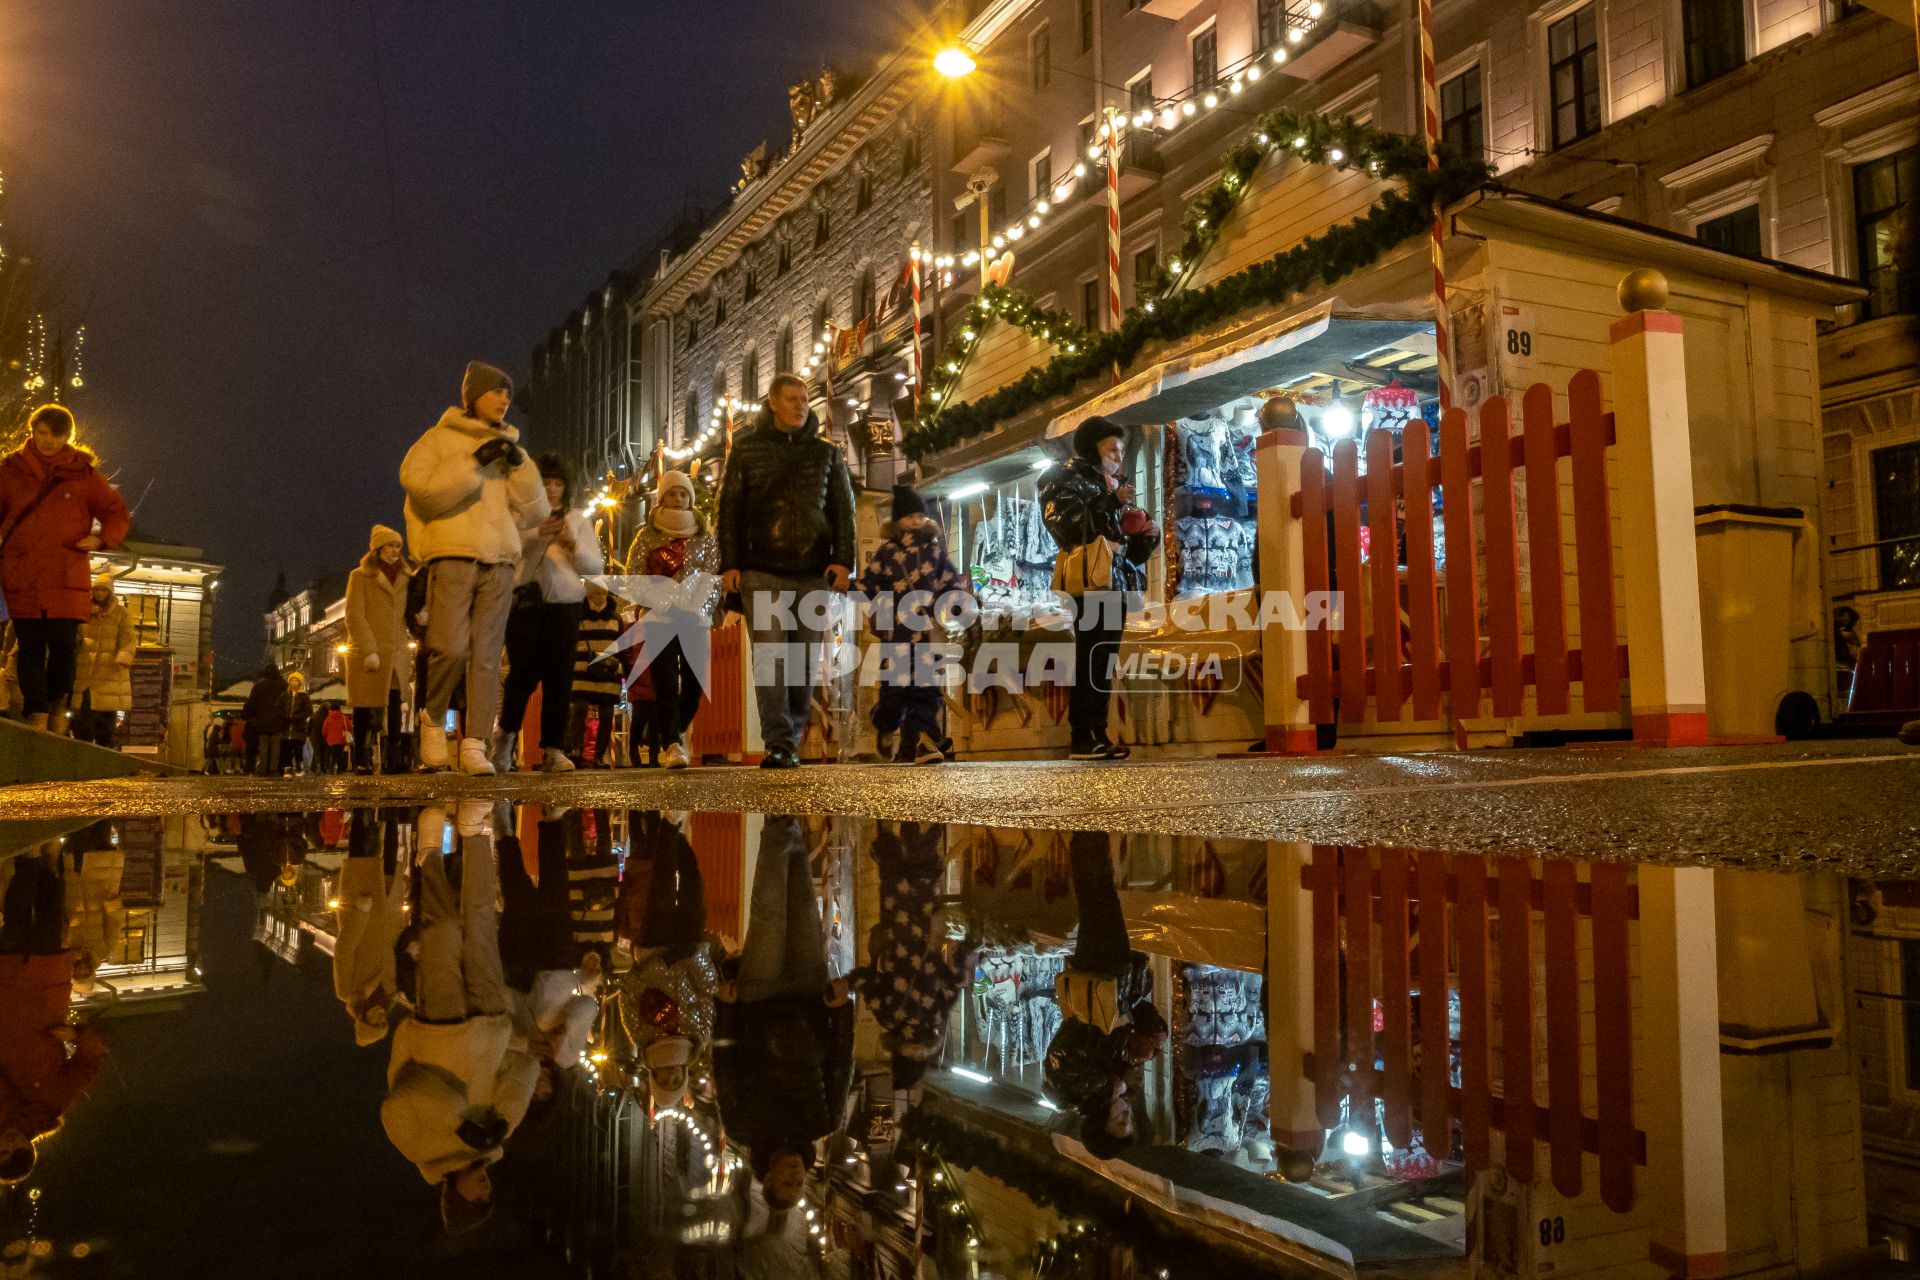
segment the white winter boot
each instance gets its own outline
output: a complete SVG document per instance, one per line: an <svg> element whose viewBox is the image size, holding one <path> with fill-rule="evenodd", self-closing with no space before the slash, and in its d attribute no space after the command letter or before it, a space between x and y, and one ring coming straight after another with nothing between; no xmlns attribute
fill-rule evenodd
<svg viewBox="0 0 1920 1280"><path fill-rule="evenodd" d="M496 773L495 764L489 759L486 742L478 738L463 738L460 743L458 765L462 772L471 776L491 776Z"/></svg>
<svg viewBox="0 0 1920 1280"><path fill-rule="evenodd" d="M448 744L444 725L425 711L419 715L418 750L418 763L423 770L435 771L447 769L449 762Z"/></svg>

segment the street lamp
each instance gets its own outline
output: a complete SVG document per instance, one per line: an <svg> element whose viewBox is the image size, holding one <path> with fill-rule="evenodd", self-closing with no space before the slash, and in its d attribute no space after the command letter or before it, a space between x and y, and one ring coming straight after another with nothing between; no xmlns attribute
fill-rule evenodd
<svg viewBox="0 0 1920 1280"><path fill-rule="evenodd" d="M940 74L950 79L958 79L970 74L977 69L977 61L963 48L956 45L943 48L937 52L933 60L933 67Z"/></svg>

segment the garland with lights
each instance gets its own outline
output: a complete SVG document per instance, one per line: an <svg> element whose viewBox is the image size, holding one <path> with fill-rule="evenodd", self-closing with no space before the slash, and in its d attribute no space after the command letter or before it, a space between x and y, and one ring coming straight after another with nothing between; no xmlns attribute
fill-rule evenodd
<svg viewBox="0 0 1920 1280"><path fill-rule="evenodd" d="M1150 342L1178 340L1254 307L1276 305L1320 285L1329 285L1378 261L1395 247L1428 231L1435 208L1461 199L1489 179L1489 167L1443 148L1438 169L1429 169L1423 142L1341 117L1278 107L1258 118L1250 133L1225 155L1220 177L1191 202L1185 215L1183 249L1149 282L1149 300L1128 310L1117 330L1086 332L1018 290L989 284L970 307L934 368L938 379L917 423L904 433L903 450L914 460L989 432L999 423L1114 367L1126 367ZM1257 166L1278 151L1318 165L1357 166L1402 185L1383 194L1367 212L1200 289L1182 288L1246 193ZM969 403L950 402L961 373L989 323L999 318L1058 347L1056 356L1009 384Z"/></svg>
<svg viewBox="0 0 1920 1280"><path fill-rule="evenodd" d="M1001 1140L924 1106L910 1112L901 1126L901 1148L938 1164L944 1172L956 1167L971 1170L1004 1184L1037 1205L1052 1209L1068 1220L1068 1227L1054 1239L1036 1246L1035 1259L1052 1266L1097 1243L1130 1248L1137 1262L1136 1273L1167 1280L1181 1263L1190 1259L1197 1239L1165 1230L1118 1184L1088 1185L1085 1179L1068 1178ZM1236 1274L1277 1277L1279 1273L1240 1262ZM951 1184L951 1174L934 1182L935 1188ZM937 1223L938 1214L928 1213L928 1222ZM968 1225L973 1239L978 1230Z"/></svg>

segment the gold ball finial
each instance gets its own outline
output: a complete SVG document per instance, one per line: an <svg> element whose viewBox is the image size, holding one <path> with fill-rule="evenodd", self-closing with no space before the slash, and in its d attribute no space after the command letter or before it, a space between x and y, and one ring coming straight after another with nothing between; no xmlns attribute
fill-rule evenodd
<svg viewBox="0 0 1920 1280"><path fill-rule="evenodd" d="M1620 281L1617 292L1618 300L1623 311L1630 313L1645 310L1663 309L1669 298L1669 284L1663 273L1654 268L1642 267L1629 272Z"/></svg>

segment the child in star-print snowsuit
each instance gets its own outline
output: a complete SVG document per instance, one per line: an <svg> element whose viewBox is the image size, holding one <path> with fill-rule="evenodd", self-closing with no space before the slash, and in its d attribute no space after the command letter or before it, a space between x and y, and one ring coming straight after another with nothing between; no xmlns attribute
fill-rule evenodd
<svg viewBox="0 0 1920 1280"><path fill-rule="evenodd" d="M891 595L896 608L875 610L873 625L887 679L881 684L872 717L884 757L890 754L896 763L938 763L945 759L946 742L940 728L941 693L923 656L929 644L945 638L934 630L937 600L947 592L967 589L966 581L948 557L940 526L926 515L924 500L909 485L895 485L892 497L892 522L884 529L885 540L868 558L857 585L869 600ZM917 600L906 600L910 593L927 593ZM891 754L886 744L897 734Z"/></svg>
<svg viewBox="0 0 1920 1280"><path fill-rule="evenodd" d="M869 961L852 975L854 987L882 1029L882 1041L892 1054L893 1088L909 1089L922 1075L944 1040L951 1010L974 972L971 948L966 942L950 943L935 933L939 883L945 865L941 826L910 823L880 824L871 851L879 869L881 912L869 938Z"/></svg>

